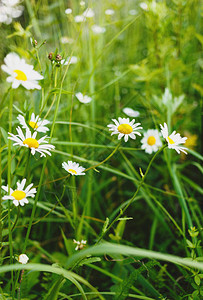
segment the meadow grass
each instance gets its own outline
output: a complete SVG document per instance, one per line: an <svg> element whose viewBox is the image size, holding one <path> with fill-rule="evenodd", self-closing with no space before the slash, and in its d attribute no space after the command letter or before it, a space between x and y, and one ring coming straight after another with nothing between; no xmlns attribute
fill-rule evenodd
<svg viewBox="0 0 203 300"><path fill-rule="evenodd" d="M203 271L201 240L203 236L202 223L201 197L203 190L201 185L202 165L201 145L202 71L203 66L202 51L203 44L202 25L202 3L198 0L147 1L119 0L104 1L24 0L16 4L12 1L0 1L0 61L3 66L0 70L1 79L0 104L0 236L0 299L134 299L177 299L200 300L203 295L202 283ZM9 17L5 7L19 10ZM49 123L40 126L40 119ZM20 129L28 135L23 138ZM27 194L29 203L24 202ZM40 127L48 126L40 132ZM136 125L130 123L134 118Z"/></svg>

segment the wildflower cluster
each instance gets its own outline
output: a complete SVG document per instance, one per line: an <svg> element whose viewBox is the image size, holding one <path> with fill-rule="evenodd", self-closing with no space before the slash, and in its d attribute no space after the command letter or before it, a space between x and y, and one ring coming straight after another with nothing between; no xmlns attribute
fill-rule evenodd
<svg viewBox="0 0 203 300"><path fill-rule="evenodd" d="M51 156L51 153L56 147L49 143L49 137L46 135L40 136L38 135L48 133L50 121L42 118L33 112L28 120L24 115L20 114L16 117L20 125L16 127L17 134L14 134L8 131L9 139L14 142L12 146L20 146L28 149L33 156L39 153L41 157ZM43 79L44 77L36 71L32 65L29 65L15 53L9 53L4 60L5 64L1 66L2 70L9 74L7 78L7 82L11 83L12 88L15 89L21 85L28 90L36 89L40 90L41 88L38 81ZM179 145L186 143L186 137L181 138L180 134L174 131L169 135L167 123L164 123L164 126L160 125L161 129L161 133L156 129L149 129L143 133L143 137L141 140L141 149L145 150L146 153L151 154L158 151L162 145L161 136L166 140L168 148L176 150L179 155L181 151L186 153L185 148ZM24 177L21 182L17 181L15 189L9 185L3 186L1 187L7 194L3 196L2 200L12 200L14 205L19 208L29 203L29 198L35 198L37 191L33 183L27 184L28 180ZM112 135L118 135L118 140L122 140L122 137L126 143L129 139L135 140L137 135L141 136L141 131L143 128L139 122L135 123L135 119L124 118L118 117L120 118L111 120L115 123L107 125ZM62 168L72 176L76 176L85 175L87 170L78 163L72 161L64 162L62 164ZM55 53L49 53L49 59L58 65L65 65L77 62L76 58L74 62L74 57L70 57L64 60L61 55ZM74 95L83 104L87 104L91 102L92 98L79 92ZM139 112L136 111L126 106L123 110L123 112L130 117L139 117ZM86 240L77 241L73 240L76 245L75 250L82 250L86 244ZM29 259L25 253L18 256L18 261L23 264L27 263ZM92 18L94 15L93 11L87 10L82 16L86 18ZM107 16L113 15L113 11L106 11ZM67 15L71 11L66 11Z"/></svg>

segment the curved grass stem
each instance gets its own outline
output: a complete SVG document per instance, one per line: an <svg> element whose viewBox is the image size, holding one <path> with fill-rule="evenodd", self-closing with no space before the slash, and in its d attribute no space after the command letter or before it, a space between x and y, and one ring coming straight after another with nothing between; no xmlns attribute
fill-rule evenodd
<svg viewBox="0 0 203 300"><path fill-rule="evenodd" d="M163 151L163 149L167 147L167 145L164 145L159 149L152 158L150 162L144 175L143 175L141 180L136 191L133 196L127 204L120 212L117 216L106 229L102 234L96 243L97 244L102 240L104 236L118 220L124 213L131 204L137 195L144 182L152 164L158 154Z"/></svg>

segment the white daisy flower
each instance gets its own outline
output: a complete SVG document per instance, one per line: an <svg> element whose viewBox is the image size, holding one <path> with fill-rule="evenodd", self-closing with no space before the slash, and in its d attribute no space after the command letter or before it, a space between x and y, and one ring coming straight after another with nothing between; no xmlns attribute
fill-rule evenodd
<svg viewBox="0 0 203 300"><path fill-rule="evenodd" d="M112 9L107 9L106 11L105 9L105 14L110 16L113 15L114 15L115 11Z"/></svg>
<svg viewBox="0 0 203 300"><path fill-rule="evenodd" d="M72 13L72 9L71 8L67 8L65 11L65 15L66 13L67 15Z"/></svg>
<svg viewBox="0 0 203 300"><path fill-rule="evenodd" d="M62 163L62 167L68 172L72 175L85 175L85 173L83 173L85 169L86 168L84 168L80 166L79 165L78 163L70 161L67 162L69 163L64 162Z"/></svg>
<svg viewBox="0 0 203 300"><path fill-rule="evenodd" d="M18 257L18 262L20 262L22 264L27 264L27 263L29 259L27 255L25 254L20 254Z"/></svg>
<svg viewBox="0 0 203 300"><path fill-rule="evenodd" d="M80 6L85 6L85 1L80 1Z"/></svg>
<svg viewBox="0 0 203 300"><path fill-rule="evenodd" d="M88 103L92 101L92 98L86 95L84 95L80 92L76 93L75 95L80 102L83 103L87 104Z"/></svg>
<svg viewBox="0 0 203 300"><path fill-rule="evenodd" d="M137 14L137 11L134 9L133 9L129 11L129 14L133 16Z"/></svg>
<svg viewBox="0 0 203 300"><path fill-rule="evenodd" d="M11 82L14 89L18 88L20 84L24 87L29 90L32 89L41 89L41 87L38 83L38 80L42 80L44 77L37 72L38 71L33 70L33 66L26 63L24 59L22 59L15 53L9 53L4 59L5 64L1 66L2 70L9 74L11 76L7 77L7 82Z"/></svg>
<svg viewBox="0 0 203 300"><path fill-rule="evenodd" d="M168 143L168 148L171 149L175 149L178 154L180 154L180 151L184 152L186 154L188 153L185 151L187 148L179 146L180 144L184 144L187 139L187 137L183 137L183 139L178 132L177 134L176 131L173 131L172 134L169 135L168 131L168 127L166 123L165 122L163 127L161 124L160 124L162 136L165 138Z"/></svg>
<svg viewBox="0 0 203 300"><path fill-rule="evenodd" d="M74 239L73 238L73 242L78 245L76 246L75 250L82 250L86 244L88 242L85 240L77 241Z"/></svg>
<svg viewBox="0 0 203 300"><path fill-rule="evenodd" d="M86 20L85 16L81 15L76 15L74 18L74 19L76 23L80 23Z"/></svg>
<svg viewBox="0 0 203 300"><path fill-rule="evenodd" d="M64 44L72 44L74 41L75 40L71 38L66 36L62 36L61 39L61 43Z"/></svg>
<svg viewBox="0 0 203 300"><path fill-rule="evenodd" d="M120 118L119 116L118 121L116 119L112 119L115 123L117 125L111 124L107 125L110 129L108 130L113 131L111 134L111 135L118 134L118 140L120 140L124 135L124 139L126 143L127 142L129 137L133 139L136 139L135 133L136 134L140 136L142 135L136 130L142 129L143 128L138 126L142 124L140 123L135 123L134 125L135 120L133 119L130 123L129 118Z"/></svg>
<svg viewBox="0 0 203 300"><path fill-rule="evenodd" d="M16 206L20 206L18 205L25 206L23 205L29 203L29 202L27 198L31 197L34 198L36 193L36 188L32 188L33 184L33 182L24 189L26 181L26 179L23 179L21 183L17 182L17 189L15 190L14 191L11 187L9 195L2 197L3 200L13 200L13 204ZM2 189L8 193L8 185L6 186L2 186Z"/></svg>
<svg viewBox="0 0 203 300"><path fill-rule="evenodd" d="M162 144L160 137L160 134L158 130L156 129L150 129L146 132L145 131L144 136L142 140L141 141L142 145L141 147L143 150L144 148L146 153L151 154L153 152L157 152L160 146L161 148Z"/></svg>
<svg viewBox="0 0 203 300"><path fill-rule="evenodd" d="M132 109L133 108L125 107L123 110L123 111L127 116L132 117L137 117L141 114L139 112Z"/></svg>
<svg viewBox="0 0 203 300"><path fill-rule="evenodd" d="M45 158L47 153L49 155L51 156L51 153L48 151L55 149L55 146L54 146L50 144L46 144L49 142L44 139L48 138L48 136L45 136L41 138L38 140L36 139L37 133L36 131L32 134L30 130L28 129L26 129L26 133L25 137L24 135L21 128L19 127L16 128L18 135L15 135L11 133L9 133L10 135L11 136L7 138L13 140L15 143L12 145L15 146L17 145L25 147L30 148L31 152L32 156L33 155L37 152L41 153L40 157L44 156Z"/></svg>
<svg viewBox="0 0 203 300"><path fill-rule="evenodd" d="M21 1L17 0L1 0L0 3L0 23L4 23L8 25L12 22L12 19L20 17L22 15L24 8L22 5L19 5Z"/></svg>
<svg viewBox="0 0 203 300"><path fill-rule="evenodd" d="M142 10L148 11L149 7L148 9L148 4L144 2L141 2L139 5L141 9L144 9Z"/></svg>
<svg viewBox="0 0 203 300"><path fill-rule="evenodd" d="M70 56L72 57L67 57L66 61L65 59L63 59L61 60L61 64L64 65L76 64L78 62L78 58L75 56Z"/></svg>
<svg viewBox="0 0 203 300"><path fill-rule="evenodd" d="M31 118L28 124L27 126L27 124L25 120L24 116L20 115L19 114L17 118L24 129L29 129L29 128L28 125L35 130L38 132L41 132L46 133L46 131L49 131L49 128L44 125L46 125L50 123L48 120L41 120L41 117L40 119L38 114L35 118L35 114L33 113L32 112Z"/></svg>
<svg viewBox="0 0 203 300"><path fill-rule="evenodd" d="M91 8L87 8L83 13L83 16L87 18L90 18L94 17L95 13L94 12Z"/></svg>
<svg viewBox="0 0 203 300"><path fill-rule="evenodd" d="M92 31L96 34L100 34L106 32L106 29L105 28L95 24L96 25L94 25L91 27Z"/></svg>

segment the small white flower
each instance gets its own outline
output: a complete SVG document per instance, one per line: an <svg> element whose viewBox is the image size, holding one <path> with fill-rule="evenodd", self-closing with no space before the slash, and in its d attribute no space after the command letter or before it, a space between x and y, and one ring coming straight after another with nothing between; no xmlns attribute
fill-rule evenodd
<svg viewBox="0 0 203 300"><path fill-rule="evenodd" d="M71 8L67 8L65 11L65 15L66 13L67 15L72 13L72 9Z"/></svg>
<svg viewBox="0 0 203 300"><path fill-rule="evenodd" d="M74 18L74 19L76 23L80 23L86 20L85 16L81 15L76 15Z"/></svg>
<svg viewBox="0 0 203 300"><path fill-rule="evenodd" d="M85 240L77 241L74 239L73 238L73 242L78 245L76 246L75 250L82 250L86 244L88 242Z"/></svg>
<svg viewBox="0 0 203 300"><path fill-rule="evenodd" d="M75 93L77 94L75 95L80 102L86 104L92 101L92 98L86 95L83 95L80 91L79 93Z"/></svg>
<svg viewBox="0 0 203 300"><path fill-rule="evenodd" d="M132 109L132 108L127 107L123 109L123 111L127 116L132 117L137 117L141 114L139 112Z"/></svg>
<svg viewBox="0 0 203 300"><path fill-rule="evenodd" d="M32 112L31 118L28 124L29 124L30 127L39 132L47 133L45 132L50 130L49 129L49 128L44 125L46 125L50 123L48 120L41 120L41 117L40 119L38 114L35 118L35 114L33 113ZM20 115L18 115L17 119L18 119L23 128L28 129L30 129L29 128L25 120L24 116Z"/></svg>
<svg viewBox="0 0 203 300"><path fill-rule="evenodd" d="M62 36L64 37L61 37L61 43L64 44L72 44L74 41L75 40L71 38L66 36Z"/></svg>
<svg viewBox="0 0 203 300"><path fill-rule="evenodd" d="M22 59L15 53L9 53L4 59L5 64L1 66L2 70L9 74L11 76L7 77L7 82L11 82L14 89L18 88L20 84L29 90L32 89L41 89L41 87L38 83L38 80L42 80L44 77L37 72L38 71L33 70L33 66L26 63L24 59Z"/></svg>
<svg viewBox="0 0 203 300"><path fill-rule="evenodd" d="M134 9L133 9L129 11L129 15L132 15L133 16L137 14L137 11Z"/></svg>
<svg viewBox="0 0 203 300"><path fill-rule="evenodd" d="M19 5L21 1L17 0L1 0L0 3L0 23L4 23L8 25L12 22L12 19L20 17L22 15L24 8L22 5Z"/></svg>
<svg viewBox="0 0 203 300"><path fill-rule="evenodd" d="M112 9L107 9L106 11L105 9L105 14L107 15L111 15L109 16L114 15L115 11Z"/></svg>
<svg viewBox="0 0 203 300"><path fill-rule="evenodd" d="M20 254L18 257L18 262L20 262L22 264L27 264L27 263L29 259L27 255L25 254Z"/></svg>
<svg viewBox="0 0 203 300"><path fill-rule="evenodd" d="M19 127L16 128L18 135L15 135L11 133L9 133L10 135L11 136L7 138L13 140L15 143L12 145L15 146L17 145L29 148L31 150L31 154L33 155L37 152L41 154L40 157L44 156L45 158L47 153L49 155L51 156L51 153L49 151L54 149L56 147L50 144L47 144L46 138L48 138L48 136L45 136L41 138L38 140L36 139L37 133L36 131L32 134L30 130L28 129L26 129L26 133L25 137L24 135L21 128Z"/></svg>
<svg viewBox="0 0 203 300"><path fill-rule="evenodd" d="M139 6L141 6L139 7L146 11L149 9L147 3L143 2L141 2Z"/></svg>
<svg viewBox="0 0 203 300"><path fill-rule="evenodd" d="M162 144L160 137L160 134L158 130L156 129L150 129L146 132L145 131L144 136L142 140L141 141L142 145L141 147L143 150L144 148L146 153L151 154L153 152L157 152L160 146L161 148Z"/></svg>
<svg viewBox="0 0 203 300"><path fill-rule="evenodd" d="M83 16L87 18L90 18L94 17L95 13L94 12L91 8L87 8L83 13Z"/></svg>
<svg viewBox="0 0 203 300"><path fill-rule="evenodd" d="M179 146L180 144L184 144L187 139L187 137L183 137L183 139L178 132L177 134L176 131L173 131L172 134L169 135L168 131L168 127L166 123L165 122L163 127L161 124L160 124L162 136L165 138L168 143L168 148L171 149L175 149L178 154L180 154L180 151L184 152L186 154L188 153L185 151L187 148Z"/></svg>
<svg viewBox="0 0 203 300"><path fill-rule="evenodd" d="M64 162L62 163L62 167L68 172L72 175L85 175L85 173L83 173L85 169L86 168L84 168L80 166L79 165L78 163L70 161L67 162L69 163Z"/></svg>
<svg viewBox="0 0 203 300"><path fill-rule="evenodd" d="M80 6L85 6L85 1L80 1Z"/></svg>
<svg viewBox="0 0 203 300"><path fill-rule="evenodd" d="M64 65L76 64L78 61L77 57L75 56L70 56L72 57L68 57L65 59L61 60L61 64Z"/></svg>
<svg viewBox="0 0 203 300"><path fill-rule="evenodd" d="M29 203L29 202L27 198L31 197L34 198L36 193L36 188L32 188L33 184L33 182L24 189L26 181L26 179L23 179L21 183L17 182L17 189L15 190L14 191L11 187L10 190L9 195L2 197L3 200L13 200L13 204L16 206L20 206L18 205L25 206L23 205ZM2 189L8 193L8 185L6 186L2 186Z"/></svg>
<svg viewBox="0 0 203 300"><path fill-rule="evenodd" d="M96 34L100 34L105 32L107 30L105 28L95 24L96 25L94 25L91 27L92 31Z"/></svg>
<svg viewBox="0 0 203 300"><path fill-rule="evenodd" d="M120 118L119 116L118 121L116 119L112 119L116 125L112 124L107 125L110 129L108 130L113 131L111 134L111 135L118 134L118 140L120 140L123 136L126 143L127 142L129 137L132 139L136 139L135 133L136 134L140 136L142 135L136 130L139 130L143 128L138 126L142 124L140 123L135 123L134 125L135 120L133 119L130 123L129 118Z"/></svg>

